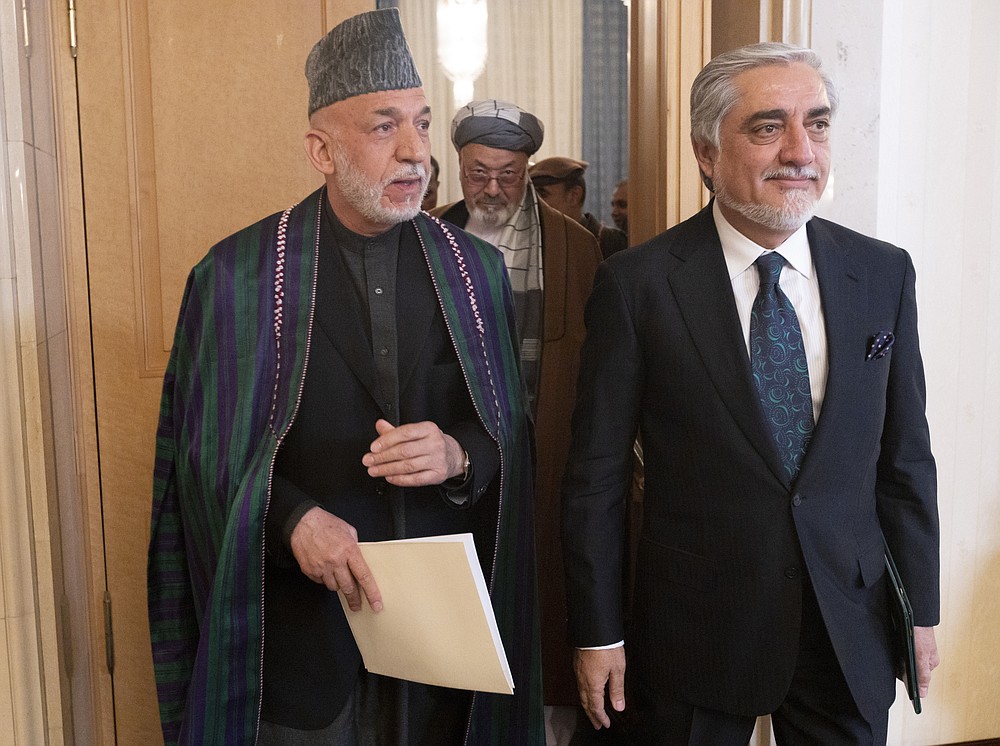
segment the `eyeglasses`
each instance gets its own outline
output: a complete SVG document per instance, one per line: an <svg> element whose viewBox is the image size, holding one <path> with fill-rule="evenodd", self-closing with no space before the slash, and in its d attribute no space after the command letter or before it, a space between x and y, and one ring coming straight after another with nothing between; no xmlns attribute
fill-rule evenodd
<svg viewBox="0 0 1000 746"><path fill-rule="evenodd" d="M481 187L488 185L490 181L495 179L501 188L508 188L518 185L522 182L524 175L524 171L516 171L509 169L497 172L492 172L479 168L469 170L465 170L464 175L466 179L470 184Z"/></svg>

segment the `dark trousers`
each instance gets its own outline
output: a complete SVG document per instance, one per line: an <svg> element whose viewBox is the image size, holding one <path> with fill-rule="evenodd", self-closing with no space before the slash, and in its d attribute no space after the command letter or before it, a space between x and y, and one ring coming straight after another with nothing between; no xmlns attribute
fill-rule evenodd
<svg viewBox="0 0 1000 746"><path fill-rule="evenodd" d="M876 722L870 722L859 712L837 660L811 586L807 581L803 591L803 613L797 664L789 692L770 720L778 746L884 746L887 738L888 712L883 713ZM662 698L637 686L630 691L629 709L634 709L628 719L630 742L639 745L688 746L741 746L748 743L757 718L700 708L681 701Z"/></svg>
<svg viewBox="0 0 1000 746"><path fill-rule="evenodd" d="M362 670L359 674L357 684L339 715L327 726L314 730L303 730L262 720L256 746L457 746L462 743L471 701L471 692L426 685L370 674Z"/></svg>
<svg viewBox="0 0 1000 746"><path fill-rule="evenodd" d="M357 692L352 692L339 715L328 725L322 728L313 730L304 730L281 725L264 720L260 721L256 746L357 746L361 743L358 720Z"/></svg>

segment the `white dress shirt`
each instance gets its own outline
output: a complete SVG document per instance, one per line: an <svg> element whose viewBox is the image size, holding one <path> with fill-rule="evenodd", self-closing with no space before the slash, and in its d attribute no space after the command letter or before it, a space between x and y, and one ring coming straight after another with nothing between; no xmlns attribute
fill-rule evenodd
<svg viewBox="0 0 1000 746"><path fill-rule="evenodd" d="M801 329L807 360L810 387L813 405L814 421L818 422L824 397L828 371L827 343L819 284L812 259L804 224L775 249L786 261L779 278L779 286L793 306ZM737 231L723 216L717 201L713 205L713 215L722 246L740 319L744 339L749 356L749 331L752 306L759 288L759 275L754 263L757 258L768 251Z"/></svg>

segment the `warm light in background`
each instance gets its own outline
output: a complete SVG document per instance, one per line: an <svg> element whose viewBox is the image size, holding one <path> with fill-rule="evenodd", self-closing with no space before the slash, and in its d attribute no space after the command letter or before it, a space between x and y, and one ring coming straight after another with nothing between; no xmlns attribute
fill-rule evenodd
<svg viewBox="0 0 1000 746"><path fill-rule="evenodd" d="M453 83L454 107L459 108L472 100L475 80L483 73L488 53L487 36L487 24L488 14L486 0L438 0L437 15L438 60L446 75Z"/></svg>

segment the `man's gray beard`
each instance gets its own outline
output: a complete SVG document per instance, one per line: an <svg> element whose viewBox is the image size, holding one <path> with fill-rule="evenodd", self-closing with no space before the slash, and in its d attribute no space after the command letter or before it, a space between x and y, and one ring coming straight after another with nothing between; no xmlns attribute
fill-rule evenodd
<svg viewBox="0 0 1000 746"><path fill-rule="evenodd" d="M470 216L474 219L489 227L498 227L506 224L519 208L519 203L511 202L504 206L495 205L493 210L489 210L474 204L469 207Z"/></svg>
<svg viewBox="0 0 1000 746"><path fill-rule="evenodd" d="M815 210L816 200L810 195L801 190L790 190L784 194L784 203L778 207L765 204L741 202L731 197L720 184L716 184L715 196L721 204L737 212L752 222L772 230L781 231L795 231L812 218Z"/></svg>
<svg viewBox="0 0 1000 746"><path fill-rule="evenodd" d="M720 172L715 175L715 195L721 204L737 212L754 223L775 231L796 231L812 217L818 200L805 190L791 189L785 192L783 204L778 207L765 204L742 202L732 197L725 188L725 171L720 163L716 164ZM811 166L800 167L784 166L773 168L763 175L764 179L777 178L804 178L819 179L819 171Z"/></svg>
<svg viewBox="0 0 1000 746"><path fill-rule="evenodd" d="M334 182L344 199L366 219L378 225L392 225L413 219L419 213L423 194L426 190L429 177L422 164L404 165L394 174L384 181L371 183L342 146L338 144L334 151L335 167ZM412 203L400 206L386 206L381 203L385 188L391 183L400 178L421 178L423 188L410 199Z"/></svg>

